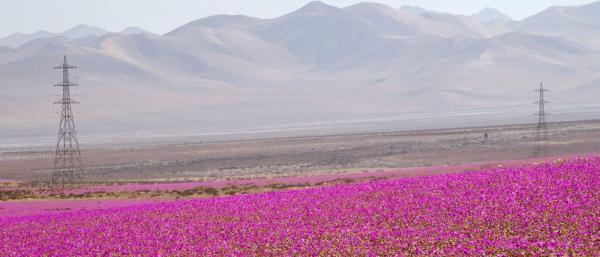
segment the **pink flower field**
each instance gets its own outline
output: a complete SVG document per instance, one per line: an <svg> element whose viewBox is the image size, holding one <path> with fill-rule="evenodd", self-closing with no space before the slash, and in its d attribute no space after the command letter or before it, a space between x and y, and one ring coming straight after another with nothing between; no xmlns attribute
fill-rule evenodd
<svg viewBox="0 0 600 257"><path fill-rule="evenodd" d="M592 157L550 162L543 164L518 167L496 168L473 172L387 180L300 190L204 199L180 200L98 210L76 211L65 213L0 218L0 256L483 256L600 256L600 157Z"/></svg>

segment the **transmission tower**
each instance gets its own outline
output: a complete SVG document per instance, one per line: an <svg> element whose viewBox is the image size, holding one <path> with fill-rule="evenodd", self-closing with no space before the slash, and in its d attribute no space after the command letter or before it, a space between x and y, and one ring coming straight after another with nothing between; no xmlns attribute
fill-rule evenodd
<svg viewBox="0 0 600 257"><path fill-rule="evenodd" d="M551 115L545 112L545 104L550 103L547 101L545 101L545 92L549 92L551 90L548 90L543 87L543 83L540 83L540 88L534 91L539 94L539 100L534 103L539 105L539 108L537 115L538 117L538 122L536 130L536 134L534 150L534 156L539 157L544 156L549 154L549 150L550 140L547 127L546 116Z"/></svg>
<svg viewBox="0 0 600 257"><path fill-rule="evenodd" d="M81 159L74 118L71 105L79 103L71 98L70 89L79 85L69 82L69 70L77 68L68 64L66 55L64 61L61 66L54 67L53 69L62 70L63 77L61 82L54 85L56 87L62 88L62 99L53 103L61 106L61 112L59 129L54 162L54 169L51 183L54 185L62 185L74 183L82 179L81 163Z"/></svg>

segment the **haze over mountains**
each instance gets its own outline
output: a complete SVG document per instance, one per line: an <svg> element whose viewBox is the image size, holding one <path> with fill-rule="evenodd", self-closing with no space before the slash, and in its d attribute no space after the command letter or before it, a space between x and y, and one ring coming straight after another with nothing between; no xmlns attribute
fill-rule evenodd
<svg viewBox="0 0 600 257"><path fill-rule="evenodd" d="M0 120L5 121L0 128L0 138L39 137L54 134L57 117L51 111L53 74L52 67L58 65L65 53L72 64L80 67L74 78L80 85L80 112L75 114L81 134L110 136L115 134L152 136L189 135L279 130L291 128L334 128L340 124L400 120L389 129L420 127L466 126L494 122L525 122L535 110L533 89L543 80L553 91L551 96L556 113L574 113L569 117L586 118L590 109L596 106L600 85L600 2L574 7L553 7L522 21L514 21L497 10L487 9L471 16L434 12L412 7L395 8L375 3L363 3L340 9L320 2L313 2L300 9L278 18L261 19L244 16L219 15L192 21L164 35L156 35L134 28L118 33L109 33L101 29L83 26L61 33L16 34L0 40L0 85Z"/></svg>
<svg viewBox="0 0 600 257"><path fill-rule="evenodd" d="M84 38L88 37L93 38L97 38L109 33L111 33L103 29L96 27L81 24L70 29L59 33L53 33L41 30L31 34L15 33L3 38L0 38L0 47L8 47L15 48L21 46L26 43L36 39L59 37L63 37L71 40ZM118 33L127 34L142 34L146 33L151 34L151 33L140 28L136 27L129 27Z"/></svg>

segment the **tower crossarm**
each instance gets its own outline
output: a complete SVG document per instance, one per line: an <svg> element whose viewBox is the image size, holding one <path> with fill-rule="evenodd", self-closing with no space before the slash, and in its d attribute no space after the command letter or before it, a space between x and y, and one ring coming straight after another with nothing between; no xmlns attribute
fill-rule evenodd
<svg viewBox="0 0 600 257"><path fill-rule="evenodd" d="M61 83L57 83L52 86L59 87L78 87L79 85L74 83L66 82L59 82Z"/></svg>
<svg viewBox="0 0 600 257"><path fill-rule="evenodd" d="M66 64L66 65L64 64L62 65L53 67L55 68L53 69L77 69L78 67Z"/></svg>
<svg viewBox="0 0 600 257"><path fill-rule="evenodd" d="M61 70L70 69L75 69L78 67L74 66L68 64L66 55L65 55L63 60L63 64L59 66L55 66L54 69L63 69Z"/></svg>
<svg viewBox="0 0 600 257"><path fill-rule="evenodd" d="M74 100L61 100L59 101L55 101L54 104L62 104L60 105L69 104L79 104L79 102Z"/></svg>

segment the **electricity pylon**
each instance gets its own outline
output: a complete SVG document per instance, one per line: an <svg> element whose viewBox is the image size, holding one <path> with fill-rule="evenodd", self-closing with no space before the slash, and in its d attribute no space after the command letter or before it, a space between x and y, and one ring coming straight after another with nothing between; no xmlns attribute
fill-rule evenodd
<svg viewBox="0 0 600 257"><path fill-rule="evenodd" d="M538 122L536 130L536 134L534 150L533 157L540 157L548 155L550 152L549 148L550 142L547 125L546 116L551 115L547 113L546 114L545 105L550 102L545 101L545 92L551 91L543 88L543 83L540 83L540 88L534 91L539 94L539 100L535 102L539 107L538 113L536 114L538 117Z"/></svg>
<svg viewBox="0 0 600 257"><path fill-rule="evenodd" d="M71 98L70 89L77 86L69 81L69 70L77 68L68 64L66 55L61 66L54 67L54 69L62 70L63 76L62 82L56 84L53 86L62 88L62 99L53 103L61 105L61 112L59 129L54 162L54 170L52 176L52 185L59 185L72 184L82 179L82 173L81 156L77 136L72 108L71 104L77 104L79 103Z"/></svg>

